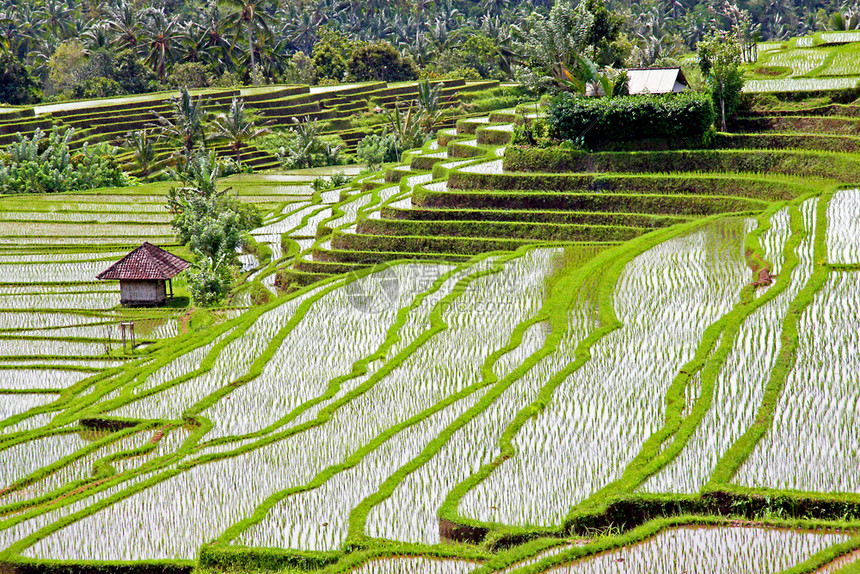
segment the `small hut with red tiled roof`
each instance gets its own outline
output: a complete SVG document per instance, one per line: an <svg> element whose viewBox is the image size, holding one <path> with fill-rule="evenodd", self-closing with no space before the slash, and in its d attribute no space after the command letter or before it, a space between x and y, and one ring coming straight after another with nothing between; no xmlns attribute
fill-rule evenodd
<svg viewBox="0 0 860 574"><path fill-rule="evenodd" d="M170 297L173 296L171 279L189 266L188 262L152 244L145 242L96 277L100 280L118 280L120 284L122 304L150 306L163 304L167 297L167 287L169 283Z"/></svg>

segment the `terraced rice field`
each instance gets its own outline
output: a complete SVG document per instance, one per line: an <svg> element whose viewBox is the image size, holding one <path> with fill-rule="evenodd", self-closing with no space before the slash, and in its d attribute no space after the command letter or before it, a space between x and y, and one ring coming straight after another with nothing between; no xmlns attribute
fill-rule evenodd
<svg viewBox="0 0 860 574"><path fill-rule="evenodd" d="M841 147L823 153L819 128L834 116L821 109L803 116L776 109L745 117L720 151L656 152L590 154L589 163L556 170L548 158L505 147L522 113L513 109L459 123L391 170L361 176L341 189L314 193L307 177L290 174L233 177L220 182L267 213L255 237L274 251L270 262L245 254L247 284L206 328L191 323L183 306L146 310L120 308L116 286L95 282L94 275L146 238L180 254L161 208L169 183L46 197L0 197L0 558L0 567L49 572L59 562L70 568L137 568L179 574L204 569L382 573L419 572L825 572L848 566L860 547L860 475L858 469L857 306L860 283L860 168L849 133L830 134ZM117 323L135 321L140 347L123 350ZM251 284L269 290L270 302L254 304Z"/></svg>
<svg viewBox="0 0 860 574"><path fill-rule="evenodd" d="M813 37L802 37L788 42L776 43L772 42L759 44L757 61L748 67L749 80L744 85L745 92L767 92L793 93L807 91L828 91L857 87L860 56L858 49L858 36L856 30L848 32L830 32L817 34Z"/></svg>

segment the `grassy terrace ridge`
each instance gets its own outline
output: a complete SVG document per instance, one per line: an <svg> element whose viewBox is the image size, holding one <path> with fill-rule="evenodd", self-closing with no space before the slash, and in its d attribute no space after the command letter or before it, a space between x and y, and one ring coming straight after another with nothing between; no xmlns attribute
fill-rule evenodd
<svg viewBox="0 0 860 574"><path fill-rule="evenodd" d="M389 87L384 81L324 87L292 86L272 86L250 89L194 90L191 95L202 98L206 111L211 115L225 110L235 96L242 98L248 110L258 115L271 128L290 128L295 117L301 120L318 120L329 126L327 133L338 135L344 142L347 150L354 151L357 142L366 135L378 131L382 126L362 126L349 130L354 114L378 105L388 109L405 106L417 99L417 83L407 83ZM156 113L168 113L171 99L177 92L162 92L148 95L44 105L21 109L18 113L0 117L0 148L17 141L18 135L31 136L37 128L47 132L55 126L62 131L73 128L77 131L71 142L73 147L104 142L121 146L123 138L132 130L146 129L154 122ZM496 81L465 82L461 80L442 81L440 94L445 108L455 108L463 101L482 95L492 95L499 85ZM241 161L257 169L271 169L279 167L274 154L256 148L253 144L244 144L240 154ZM162 145L156 145L157 153L153 166L161 166L173 150ZM455 111L445 119L451 126L457 120L459 112ZM232 158L234 153L221 146L219 153ZM131 165L134 160L129 156L120 156Z"/></svg>
<svg viewBox="0 0 860 574"><path fill-rule="evenodd" d="M324 169L231 176L218 184L265 211L264 223L244 242L242 282L225 308L191 310L181 279L172 306L156 309L120 308L118 286L94 281L95 275L147 236L181 257L190 254L174 240L163 205L172 181L68 194L0 196L0 530L0 573L181 573L226 571L323 572L543 572L575 562L595 573L622 562L643 572L663 568L654 548L667 548L685 569L759 563L763 572L818 572L827 565L850 568L860 549L860 474L844 447L856 439L852 324L860 291L859 194L853 91L822 99L749 98L744 114L707 150L590 153L510 147L513 126L526 118L508 108L450 121L432 140L376 173L362 172L340 188L315 190L310 184ZM319 111L337 122L375 102L393 105L413 97L414 84L364 84L322 89L270 87L242 93L267 118ZM165 101L162 93L149 100L71 104L36 116L80 126L111 113L132 122L144 105ZM117 322L135 321L138 347L123 347ZM451 85L451 95L493 87ZM355 132L354 127L331 123L331 132ZM0 121L27 124L26 112ZM825 468L830 483L809 478ZM843 53L821 36L822 49Z"/></svg>

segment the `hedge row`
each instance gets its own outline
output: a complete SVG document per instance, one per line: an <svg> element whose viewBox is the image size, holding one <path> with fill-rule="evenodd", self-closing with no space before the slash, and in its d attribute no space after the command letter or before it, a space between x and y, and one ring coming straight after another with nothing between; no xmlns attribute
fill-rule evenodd
<svg viewBox="0 0 860 574"><path fill-rule="evenodd" d="M374 251L408 253L447 253L475 255L492 251L513 251L529 243L529 240L509 239L498 239L455 237L397 236L385 236L358 234L347 234L336 231L332 237L332 246L337 249L360 251Z"/></svg>
<svg viewBox="0 0 860 574"><path fill-rule="evenodd" d="M447 144L447 148L448 154L450 158L463 158L465 159L483 156L487 150L481 149L473 145L469 145L459 141L453 141Z"/></svg>
<svg viewBox="0 0 860 574"><path fill-rule="evenodd" d="M579 97L565 91L553 98L547 110L547 121L556 135L565 140L584 138L587 143L610 141L628 141L643 138L664 138L689 142L702 142L711 130L715 119L715 114L711 98L706 94L690 91L681 93L659 96L648 95L608 98L595 98Z"/></svg>
<svg viewBox="0 0 860 574"><path fill-rule="evenodd" d="M738 118L731 123L730 129L734 132L774 132L860 135L860 119L811 116L779 116L775 117L768 117Z"/></svg>
<svg viewBox="0 0 860 574"><path fill-rule="evenodd" d="M335 552L305 552L293 550L270 548L250 548L238 546L207 544L201 547L199 556L198 565L204 568L215 568L223 570L265 570L269 571L284 570L290 568L304 570L318 570L336 562L341 558L342 554Z"/></svg>
<svg viewBox="0 0 860 574"><path fill-rule="evenodd" d="M758 102L765 102L769 105L774 100L782 102L797 102L825 98L835 103L848 104L860 98L860 87L856 88L843 88L831 90L793 91L761 93L753 93L749 92L741 94L741 105L744 107L752 107Z"/></svg>
<svg viewBox="0 0 860 574"><path fill-rule="evenodd" d="M796 149L837 152L854 153L860 151L860 138L849 136L838 136L811 134L717 134L715 140L717 147L731 149Z"/></svg>
<svg viewBox="0 0 860 574"><path fill-rule="evenodd" d="M547 191L585 191L607 193L685 194L698 195L736 196L774 200L787 200L804 194L812 190L810 185L792 180L783 181L745 176L732 177L715 174L687 176L589 174L528 174L522 173L494 174L451 171L448 180L448 190L516 190L540 192Z"/></svg>
<svg viewBox="0 0 860 574"><path fill-rule="evenodd" d="M405 259L431 259L440 261L461 262L470 259L469 255L454 253L445 253L381 251L364 251L353 249L327 249L315 247L313 251L314 260L320 262L333 262L354 263L364 265L375 264Z"/></svg>
<svg viewBox="0 0 860 574"><path fill-rule="evenodd" d="M391 237L411 236L416 237L424 236L431 237L438 236L450 238L510 239L512 238L536 241L571 241L604 242L626 241L641 234L644 230L636 227L571 224L555 224L531 222L469 221L432 221L372 219L367 219L358 224L357 230L359 234L376 235Z"/></svg>
<svg viewBox="0 0 860 574"><path fill-rule="evenodd" d="M550 193L535 191L512 192L487 190L473 191L454 191L436 192L421 189L415 192L412 199L413 205L430 209L476 209L518 211L566 210L580 212L596 212L662 214L681 216L696 216L738 212L759 211L767 206L766 202L742 197L673 194L667 195L648 193ZM731 195L731 190L726 190L727 195Z"/></svg>
<svg viewBox="0 0 860 574"><path fill-rule="evenodd" d="M496 221L562 224L570 225L572 224L624 226L647 228L665 227L688 220L682 217L633 213L582 212L562 210L545 211L531 210L487 209L425 209L415 208L405 209L389 207L382 207L381 216L385 219L405 219L417 221Z"/></svg>
<svg viewBox="0 0 860 574"><path fill-rule="evenodd" d="M512 132L499 129L487 128L479 128L476 133L477 135L477 141L479 145L498 146L505 145L509 143L513 134Z"/></svg>
<svg viewBox="0 0 860 574"><path fill-rule="evenodd" d="M830 104L826 105L797 109L768 109L757 112L753 111L745 114L750 117L765 116L831 116L855 118L860 118L860 106L853 104Z"/></svg>
<svg viewBox="0 0 860 574"><path fill-rule="evenodd" d="M620 152L586 153L581 151L558 148L544 149L513 147L507 150L504 160L504 170L515 172L638 173L739 172L819 177L851 182L860 181L860 162L856 158L844 155L790 150L696 150L625 153Z"/></svg>

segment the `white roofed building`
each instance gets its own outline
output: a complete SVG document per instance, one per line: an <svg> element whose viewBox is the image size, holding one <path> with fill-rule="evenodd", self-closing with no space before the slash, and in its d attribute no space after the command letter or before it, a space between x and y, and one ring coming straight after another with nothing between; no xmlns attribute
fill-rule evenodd
<svg viewBox="0 0 860 574"><path fill-rule="evenodd" d="M672 67L668 68L634 68L626 70L629 79L628 87L630 95L645 94L662 94L682 92L688 89L687 81L680 67Z"/></svg>

